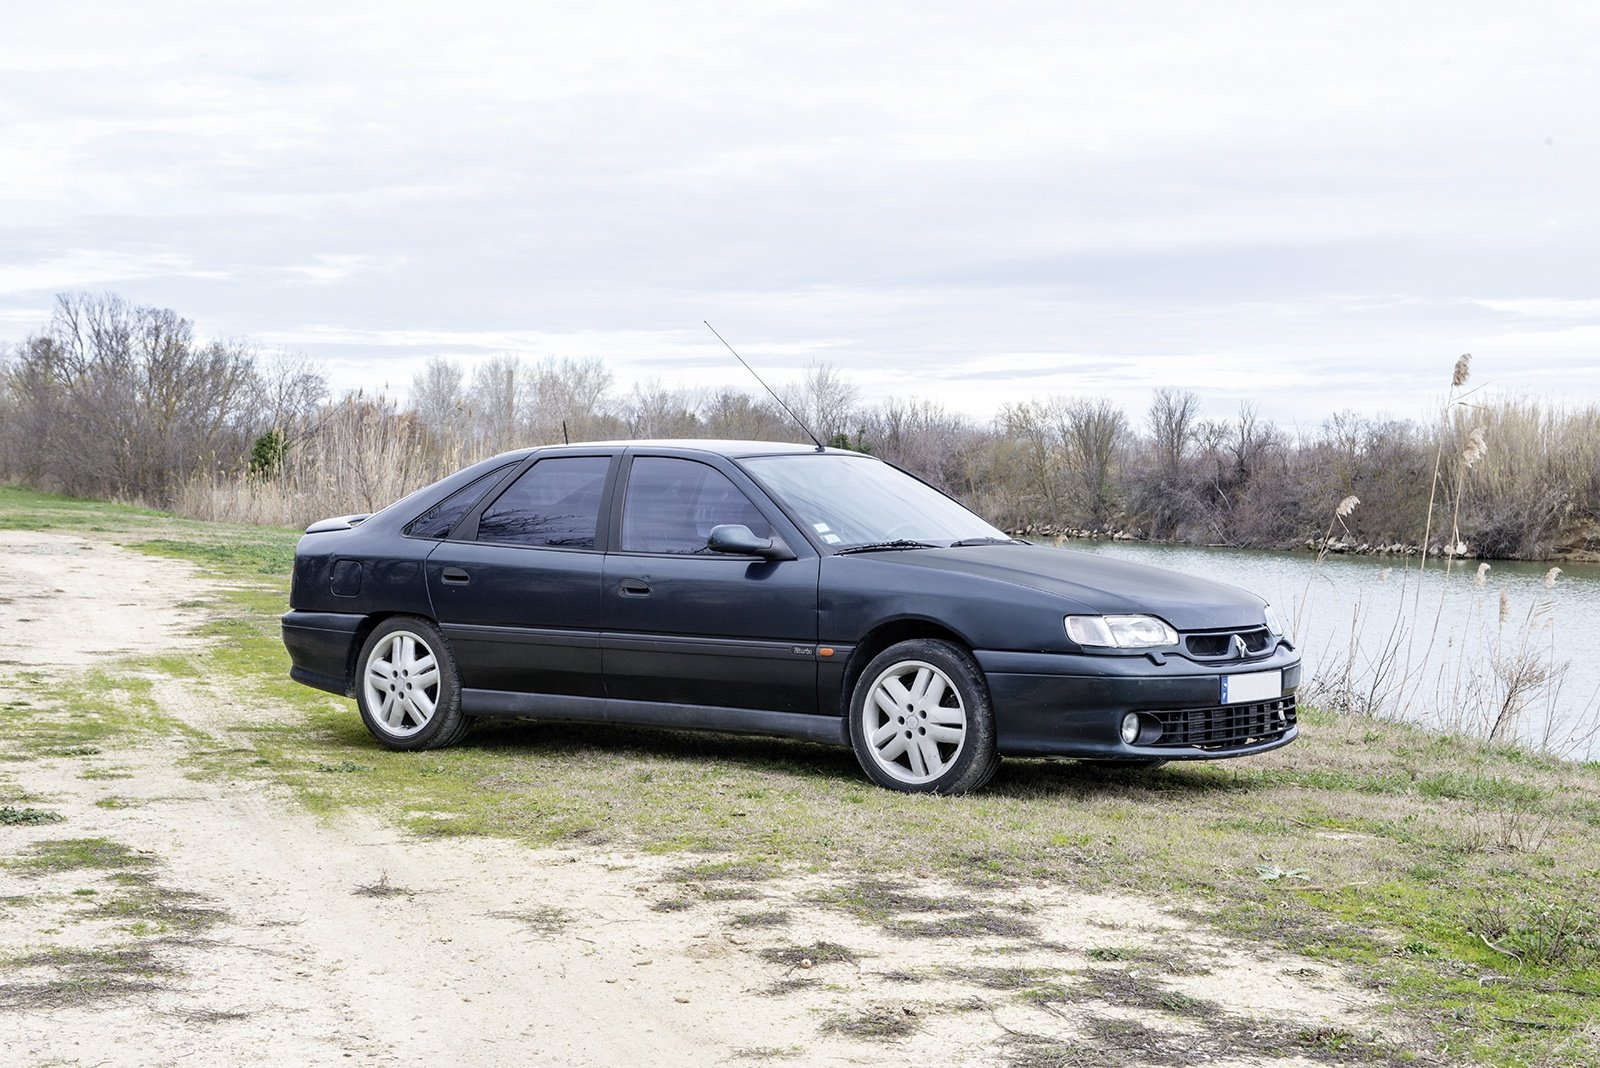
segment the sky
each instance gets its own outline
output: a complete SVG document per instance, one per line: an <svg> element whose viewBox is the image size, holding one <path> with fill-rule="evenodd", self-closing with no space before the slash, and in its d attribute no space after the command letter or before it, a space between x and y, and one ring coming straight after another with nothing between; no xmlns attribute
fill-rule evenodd
<svg viewBox="0 0 1600 1068"><path fill-rule="evenodd" d="M1247 403L1278 424L1313 425L1336 410L1424 419L1438 412L1457 356L1468 351L1483 394L1600 402L1600 6L1592 3L860 3L300 3L7 3L0 43L0 342L16 342L47 323L55 293L94 290L179 311L205 336L243 338L318 361L335 388L404 393L422 363L442 355L470 367L500 354L604 359L620 386L754 387L702 323L707 320L771 381L794 381L808 364L834 366L871 402L915 396L985 420L1004 404L1055 395L1108 397L1138 420L1157 386L1194 390L1215 419Z"/></svg>

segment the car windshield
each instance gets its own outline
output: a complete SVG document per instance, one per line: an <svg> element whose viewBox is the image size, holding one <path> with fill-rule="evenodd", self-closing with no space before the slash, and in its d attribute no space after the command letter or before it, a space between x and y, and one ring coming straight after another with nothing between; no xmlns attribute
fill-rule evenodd
<svg viewBox="0 0 1600 1068"><path fill-rule="evenodd" d="M945 495L888 464L863 456L812 453L756 457L743 460L741 464L826 544L837 549L870 546L909 548L965 542L1010 541L1005 534Z"/></svg>

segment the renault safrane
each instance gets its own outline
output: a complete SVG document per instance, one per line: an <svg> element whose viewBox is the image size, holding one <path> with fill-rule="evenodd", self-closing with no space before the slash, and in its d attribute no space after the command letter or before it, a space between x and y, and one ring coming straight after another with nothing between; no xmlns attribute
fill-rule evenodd
<svg viewBox="0 0 1600 1068"><path fill-rule="evenodd" d="M1056 755L1136 765L1253 755L1293 741L1301 660L1272 607L1253 594L1201 578L1012 538L928 484L874 457L845 451L763 442L662 441L572 445L515 451L475 464L374 514L329 519L310 526L298 545L283 635L295 680L353 698L368 731L383 746L407 751L450 745L480 718L513 717L769 734L852 747L866 775L882 786L909 792L959 793L982 786L1004 755Z"/></svg>

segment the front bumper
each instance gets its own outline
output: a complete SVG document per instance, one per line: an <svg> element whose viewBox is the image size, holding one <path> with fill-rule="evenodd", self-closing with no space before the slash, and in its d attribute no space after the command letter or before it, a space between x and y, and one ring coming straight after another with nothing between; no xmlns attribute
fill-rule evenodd
<svg viewBox="0 0 1600 1068"><path fill-rule="evenodd" d="M1149 760L1214 759L1250 755L1287 745L1298 735L1292 699L1301 679L1301 657L1293 648L1281 643L1268 657L1206 664L1174 655L1098 655L975 651L975 656L988 679L1000 752L1009 755L1059 755L1111 760ZM1221 705L1221 676L1281 669L1285 701ZM1185 726L1149 744L1122 742L1119 727L1127 712L1159 713L1152 720Z"/></svg>

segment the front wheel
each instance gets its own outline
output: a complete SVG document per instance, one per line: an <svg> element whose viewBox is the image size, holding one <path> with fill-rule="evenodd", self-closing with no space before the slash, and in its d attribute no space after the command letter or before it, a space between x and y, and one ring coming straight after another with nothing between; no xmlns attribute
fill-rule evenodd
<svg viewBox="0 0 1600 1068"><path fill-rule="evenodd" d="M918 639L897 643L875 657L860 676L852 695L849 731L860 766L878 785L908 793L960 794L979 788L994 774L998 764L993 717L987 688L980 669L965 650L949 641Z"/></svg>
<svg viewBox="0 0 1600 1068"><path fill-rule="evenodd" d="M461 712L459 678L451 651L436 626L418 617L393 617L379 624L365 642L358 662L357 705L366 728L382 745L395 750L417 750L439 748L459 741L471 721Z"/></svg>

